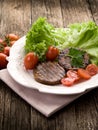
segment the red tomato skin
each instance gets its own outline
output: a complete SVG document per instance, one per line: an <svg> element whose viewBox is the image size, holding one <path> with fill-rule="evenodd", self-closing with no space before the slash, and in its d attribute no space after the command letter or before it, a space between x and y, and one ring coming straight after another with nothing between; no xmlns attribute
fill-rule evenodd
<svg viewBox="0 0 98 130"><path fill-rule="evenodd" d="M4 47L4 49L3 53L8 56L9 56L10 51L10 47L9 46L5 46L7 47Z"/></svg>
<svg viewBox="0 0 98 130"><path fill-rule="evenodd" d="M91 76L96 75L98 73L98 69L97 65L93 64L89 64L86 68L86 69Z"/></svg>
<svg viewBox="0 0 98 130"><path fill-rule="evenodd" d="M4 42L3 41L0 37L0 43Z"/></svg>
<svg viewBox="0 0 98 130"><path fill-rule="evenodd" d="M46 59L52 61L54 61L58 55L59 53L59 49L53 46L50 46L47 51L46 54Z"/></svg>
<svg viewBox="0 0 98 130"><path fill-rule="evenodd" d="M65 86L69 86L69 87L73 85L75 81L74 79L67 77L62 79L61 78L61 83Z"/></svg>
<svg viewBox="0 0 98 130"><path fill-rule="evenodd" d="M72 70L68 70L66 76L67 74L67 77L74 79L76 81L78 81L80 78L77 72L78 71Z"/></svg>
<svg viewBox="0 0 98 130"><path fill-rule="evenodd" d="M5 48L7 46L7 42L5 41L2 42L2 43Z"/></svg>
<svg viewBox="0 0 98 130"><path fill-rule="evenodd" d="M34 54L36 53L30 52L27 54L26 55L24 58L24 63L25 69L29 70L30 69L34 69L38 62L38 56L36 55Z"/></svg>
<svg viewBox="0 0 98 130"><path fill-rule="evenodd" d="M0 69L2 69L6 68L8 61L6 59L7 56L5 54L1 53L0 54Z"/></svg>
<svg viewBox="0 0 98 130"><path fill-rule="evenodd" d="M7 38L11 41L15 41L19 39L19 36L13 33L9 33L11 34L6 35L6 39Z"/></svg>
<svg viewBox="0 0 98 130"><path fill-rule="evenodd" d="M81 68L77 70L78 75L82 78L87 80L91 78L91 76L88 72L87 70Z"/></svg>

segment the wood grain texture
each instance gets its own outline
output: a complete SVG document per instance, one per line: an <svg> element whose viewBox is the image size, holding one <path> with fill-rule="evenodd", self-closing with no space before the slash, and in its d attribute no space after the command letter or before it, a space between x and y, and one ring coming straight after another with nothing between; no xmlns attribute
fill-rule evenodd
<svg viewBox="0 0 98 130"><path fill-rule="evenodd" d="M64 1L66 0L61 0L62 13L64 21L64 27L65 27L69 24L74 23L83 22L91 20L93 20L91 12L89 9L89 3L85 0L74 0L76 1L69 0L71 1L68 0Z"/></svg>
<svg viewBox="0 0 98 130"><path fill-rule="evenodd" d="M28 104L17 95L4 83L0 80L0 130L98 130L98 88L97 88L90 92L73 102L65 108L64 108L49 118L44 117L44 116ZM41 17L46 17L50 23L51 23L56 27L66 27L68 24L76 22L82 22L92 20L96 22L98 25L98 0L13 0L0 0L0 37L3 37L2 38L8 33L12 32L17 34L20 36L22 36L26 34L30 28L32 24L38 17L43 16Z"/></svg>

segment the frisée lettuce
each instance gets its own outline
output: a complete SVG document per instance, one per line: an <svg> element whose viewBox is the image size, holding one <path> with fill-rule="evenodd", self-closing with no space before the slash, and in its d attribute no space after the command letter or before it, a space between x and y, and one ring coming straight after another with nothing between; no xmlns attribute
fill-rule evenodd
<svg viewBox="0 0 98 130"><path fill-rule="evenodd" d="M44 61L45 59L45 55L47 50L49 46L53 45L62 50L68 47L73 47L80 48L86 51L90 56L91 63L94 63L98 65L98 26L92 21L80 23L74 23L76 24L67 25L69 26L65 28L67 29L61 28L56 28L51 24L46 21L46 18L44 18L40 17L32 26L30 30L29 31L26 36L26 40L25 49L26 53L33 51L34 52L38 55L39 59L39 61Z"/></svg>
<svg viewBox="0 0 98 130"><path fill-rule="evenodd" d="M49 24L46 20L46 18L44 18L40 17L32 26L29 32L27 33L26 38L26 42L25 49L26 53L33 51L34 52L38 55L39 59L39 61L44 61L46 57L45 56L46 50L47 52L48 47L52 45L60 47L58 46L63 43L64 43L65 39L64 38L66 34L65 35L66 31L65 33L64 29L56 29L53 25Z"/></svg>

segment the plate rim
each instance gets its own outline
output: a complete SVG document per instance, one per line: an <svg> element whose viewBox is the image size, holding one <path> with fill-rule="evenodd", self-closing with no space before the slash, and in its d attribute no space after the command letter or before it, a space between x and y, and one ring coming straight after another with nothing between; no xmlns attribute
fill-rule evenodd
<svg viewBox="0 0 98 130"><path fill-rule="evenodd" d="M31 86L29 84L29 86L26 84L22 83L16 78L14 72L13 74L13 69L16 69L12 67L12 64L15 64L12 62L16 61L17 57L16 58L15 60L12 55L13 53L13 49L19 45L17 44L21 44L22 41L22 43L26 41L26 35L20 38L20 39L15 42L15 43L11 48L9 57L7 58L9 62L8 61L7 68L7 69L11 77L18 83L24 87L29 88L36 89L40 92L45 93L52 94L67 95L72 95L82 93L87 90L89 89L93 89L93 88L97 87L98 83L98 82L94 84L96 85L95 86L89 87L90 86L86 87L81 87L78 89L77 90L77 91L71 91L70 93L69 89L70 91L69 87L66 87L68 89L66 89L65 90L65 86L60 87L62 86L57 87L59 88L56 87L56 89L53 88L55 87L51 85L50 84L51 88L50 89L49 85L46 85L39 83L36 81L34 81L38 83L36 84L40 84L42 86L49 86L45 88L41 87L37 87ZM72 89L70 90L76 89L74 87L75 85L74 85L70 87ZM88 81L85 81L82 83L85 84L87 82L88 84ZM75 84L77 85L75 86L79 86L79 84ZM58 90L61 88L63 88L62 90ZM96 76L97 78L98 74L94 76ZM93 79L89 79L89 81L91 80ZM55 86L59 86L58 85L55 85ZM24 44L25 46L25 43ZM66 91L67 90L69 91Z"/></svg>

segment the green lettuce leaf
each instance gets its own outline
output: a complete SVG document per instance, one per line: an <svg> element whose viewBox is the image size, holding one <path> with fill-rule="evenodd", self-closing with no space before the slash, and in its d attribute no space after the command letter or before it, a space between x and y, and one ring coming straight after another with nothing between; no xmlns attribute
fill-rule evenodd
<svg viewBox="0 0 98 130"><path fill-rule="evenodd" d="M67 40L65 40L65 43L64 43L62 48L71 47L75 47L80 48L84 50L90 55L90 59L92 63L98 64L98 27L94 22L90 21L91 22L77 23L70 25L67 31Z"/></svg>
<svg viewBox="0 0 98 130"><path fill-rule="evenodd" d="M36 23L34 23L29 31L26 36L26 40L25 49L26 53L33 51L34 52L38 55L39 59L39 61L44 61L45 59L45 55L47 50L49 46L53 45L54 46L60 47L60 45L64 43L65 39L64 38L66 34L66 33L62 27L62 29L60 28L58 29L53 26L54 25L49 24L46 20L46 18L39 17L37 21L34 22Z"/></svg>
<svg viewBox="0 0 98 130"><path fill-rule="evenodd" d="M49 24L45 18L40 17L37 21L34 22L30 30L28 32L26 36L25 52L27 53L32 51L36 53L39 57L39 61L45 61L45 55L48 48L48 47L52 45L55 46L61 50L62 50L68 47L73 47L80 48L87 52L90 56L91 63L94 63L98 65L98 26L92 21L80 23L77 23L69 25L68 27L64 29L65 28L56 28L51 24Z"/></svg>

